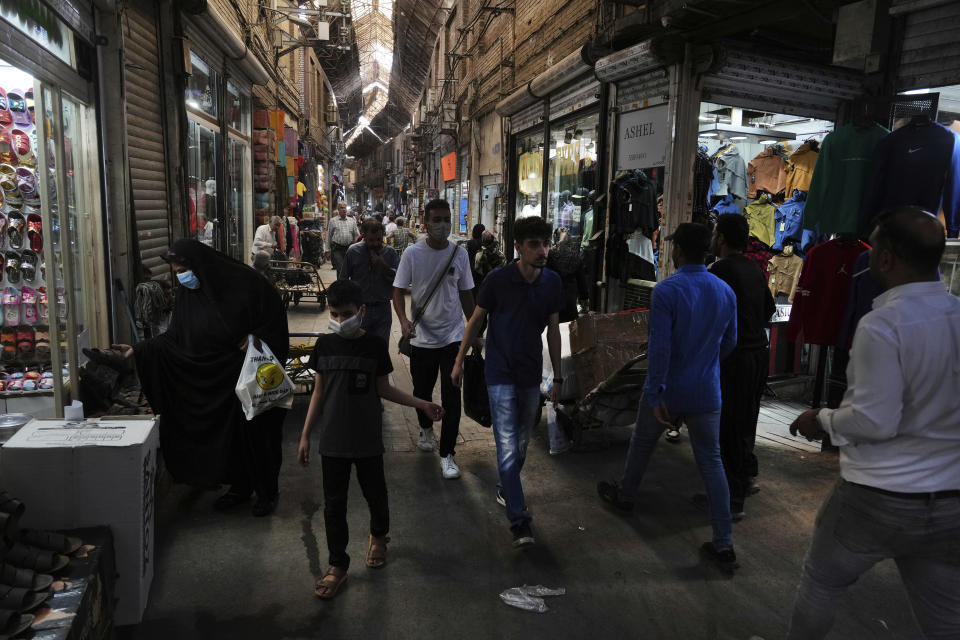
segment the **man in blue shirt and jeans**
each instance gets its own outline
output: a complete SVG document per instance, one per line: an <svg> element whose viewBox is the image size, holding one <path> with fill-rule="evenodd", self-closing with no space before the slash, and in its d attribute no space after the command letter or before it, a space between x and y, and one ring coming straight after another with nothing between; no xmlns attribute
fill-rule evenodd
<svg viewBox="0 0 960 640"><path fill-rule="evenodd" d="M669 239L673 241L672 259L678 270L674 275L658 283L652 292L648 342L648 371L634 432L631 439L623 474L619 484L603 481L598 484L598 492L604 501L625 512L633 510L637 490L662 431L680 419L688 426L693 453L705 485L714 539L703 544L702 551L724 571L733 572L738 566L733 548L729 490L721 459L719 433L721 400L719 362L732 352L737 342L736 297L728 285L705 269L704 260L709 250L711 233L707 226L683 222Z"/></svg>
<svg viewBox="0 0 960 640"><path fill-rule="evenodd" d="M481 286L475 310L467 326L451 376L458 388L462 383L463 362L468 346L474 341L488 313L490 318L487 336L485 373L496 445L500 488L497 501L505 506L515 549L535 544L530 524L532 518L526 508L520 474L524 464L530 435L540 409L540 386L542 371L542 333L546 326L548 349L554 372L561 372L559 314L564 305L562 283L558 274L545 267L550 244L551 228L540 216L517 219L514 228L515 246L520 259L495 270L486 276ZM550 401L554 401L562 378L554 378Z"/></svg>

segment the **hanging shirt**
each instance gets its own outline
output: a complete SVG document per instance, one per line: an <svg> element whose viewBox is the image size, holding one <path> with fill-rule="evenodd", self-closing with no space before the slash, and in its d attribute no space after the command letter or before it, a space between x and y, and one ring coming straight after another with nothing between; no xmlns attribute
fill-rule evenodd
<svg viewBox="0 0 960 640"><path fill-rule="evenodd" d="M885 127L875 124L866 128L845 124L826 136L821 146L810 185L803 221L804 228L818 230L820 234L829 235L836 233L853 233L860 230L860 213L866 183L877 144L890 133Z"/></svg>
<svg viewBox="0 0 960 640"><path fill-rule="evenodd" d="M741 209L735 202L733 197L729 195L725 195L720 201L718 201L710 211L716 214L717 216L727 214L741 214Z"/></svg>
<svg viewBox="0 0 960 640"><path fill-rule="evenodd" d="M714 175L714 169L713 164L706 152L705 148L699 148L694 163L693 200L692 211L694 216L705 214L708 210L709 206L709 195L710 185Z"/></svg>
<svg viewBox="0 0 960 640"><path fill-rule="evenodd" d="M869 270L869 252L864 252L859 255L854 263L853 274L844 313L838 333L836 346L845 350L850 349L856 329L861 318L871 311L874 299L882 293L884 289L873 277Z"/></svg>
<svg viewBox="0 0 960 640"><path fill-rule="evenodd" d="M892 288L875 299L872 311L863 317L854 337L851 359L847 371L848 386L839 408L821 410L817 419L840 451L841 476L848 481L895 492L920 493L960 489L960 355L960 299L948 292L941 282L914 282Z"/></svg>
<svg viewBox="0 0 960 640"><path fill-rule="evenodd" d="M776 208L771 204L766 196L762 196L760 199L746 206L743 213L748 222L750 235L755 237L766 245L771 246L774 242L775 238L774 229L774 223Z"/></svg>
<svg viewBox="0 0 960 640"><path fill-rule="evenodd" d="M746 172L746 165L736 146L731 145L728 149L715 158L715 166L719 188L714 195L724 195L729 194L746 200L748 191Z"/></svg>
<svg viewBox="0 0 960 640"><path fill-rule="evenodd" d="M758 189L774 195L785 189L785 160L777 154L772 145L752 159L747 167L748 198L756 198Z"/></svg>
<svg viewBox="0 0 960 640"><path fill-rule="evenodd" d="M817 152L813 150L810 143L804 143L790 156L790 160L785 172L786 180L784 186L785 193L791 193L795 190L808 191L810 187L811 181L818 156Z"/></svg>
<svg viewBox="0 0 960 640"><path fill-rule="evenodd" d="M794 191L792 197L777 208L775 215L775 239L770 248L778 251L782 250L786 241L796 245L800 245L802 241L802 230L806 200L806 195L800 191Z"/></svg>
<svg viewBox="0 0 960 640"><path fill-rule="evenodd" d="M795 342L802 332L804 340L807 344L830 345L835 344L845 305L856 258L870 247L861 241L851 242L841 242L835 239L814 247L807 256L798 284L788 327L788 341Z"/></svg>
<svg viewBox="0 0 960 640"><path fill-rule="evenodd" d="M886 209L903 205L915 205L935 214L943 207L947 230L952 238L960 229L960 136L941 124L932 122L923 124L908 124L883 138L876 147L873 165L862 206L860 231L869 231L873 219Z"/></svg>
<svg viewBox="0 0 960 640"><path fill-rule="evenodd" d="M774 296L780 293L788 294L788 302L793 303L798 282L803 266L803 259L793 253L773 256L770 260L768 268L769 276L768 284L770 292Z"/></svg>
<svg viewBox="0 0 960 640"><path fill-rule="evenodd" d="M529 152L521 155L518 161L518 181L519 191L524 194L539 194L542 190L542 176L543 152Z"/></svg>

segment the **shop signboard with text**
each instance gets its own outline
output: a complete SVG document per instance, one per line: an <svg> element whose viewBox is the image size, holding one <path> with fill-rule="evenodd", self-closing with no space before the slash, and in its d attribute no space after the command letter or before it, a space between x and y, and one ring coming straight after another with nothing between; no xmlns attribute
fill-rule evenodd
<svg viewBox="0 0 960 640"><path fill-rule="evenodd" d="M442 177L445 182L448 181L455 180L457 176L456 167L456 152L451 152L441 158L441 163Z"/></svg>
<svg viewBox="0 0 960 640"><path fill-rule="evenodd" d="M659 105L654 107L624 113L619 116L618 131L617 170L629 170L665 166L666 156L669 139L668 130L668 112L667 105Z"/></svg>

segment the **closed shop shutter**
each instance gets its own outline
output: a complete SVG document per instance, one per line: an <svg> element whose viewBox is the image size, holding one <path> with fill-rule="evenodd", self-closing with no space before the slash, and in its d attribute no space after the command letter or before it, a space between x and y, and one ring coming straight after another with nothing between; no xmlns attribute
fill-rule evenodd
<svg viewBox="0 0 960 640"><path fill-rule="evenodd" d="M163 123L156 8L155 3L147 1L129 2L125 11L124 28L125 78L127 141L133 214L137 246L142 263L156 276L166 271L162 257L170 245L169 209L163 127Z"/></svg>
<svg viewBox="0 0 960 640"><path fill-rule="evenodd" d="M550 119L554 120L599 102L600 92L600 82L590 73L574 81L551 95L549 101Z"/></svg>
<svg viewBox="0 0 960 640"><path fill-rule="evenodd" d="M728 47L723 47L702 81L702 99L713 103L732 105L763 111L834 120L841 103L858 97L862 92L862 80L859 75L840 68L805 64L792 61L772 58Z"/></svg>
<svg viewBox="0 0 960 640"><path fill-rule="evenodd" d="M940 87L960 83L960 2L950 2L906 14L902 50L897 73L897 85L900 90ZM891 6L891 13L898 14L900 6L907 7L904 2Z"/></svg>
<svg viewBox="0 0 960 640"><path fill-rule="evenodd" d="M619 81L617 85L616 103L622 113L644 107L646 100L660 102L668 97L669 87L669 75L665 68L652 70L640 75Z"/></svg>

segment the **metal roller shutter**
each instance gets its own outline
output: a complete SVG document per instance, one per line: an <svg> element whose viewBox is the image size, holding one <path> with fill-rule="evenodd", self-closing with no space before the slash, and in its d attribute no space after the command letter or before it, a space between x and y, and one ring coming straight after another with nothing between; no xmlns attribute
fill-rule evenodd
<svg viewBox="0 0 960 640"><path fill-rule="evenodd" d="M935 88L960 83L960 2L950 2L906 14L904 37L897 77L898 90L906 90L920 88ZM890 12L897 15L899 6L893 6ZM910 7L901 3L902 8Z"/></svg>
<svg viewBox="0 0 960 640"><path fill-rule="evenodd" d="M862 92L862 79L856 74L839 68L804 64L787 60L781 60L723 46L703 80L702 89L703 100L765 111L833 120L841 103L858 97Z"/></svg>
<svg viewBox="0 0 960 640"><path fill-rule="evenodd" d="M124 13L124 33L127 146L135 234L141 262L156 276L167 271L162 256L170 245L169 209L164 140L159 51L156 8L155 3L146 1L128 3Z"/></svg>
<svg viewBox="0 0 960 640"><path fill-rule="evenodd" d="M616 102L621 112L635 110L644 106L644 100L667 98L669 91L669 76L666 69L656 69L628 79L622 80L617 83L617 91Z"/></svg>

